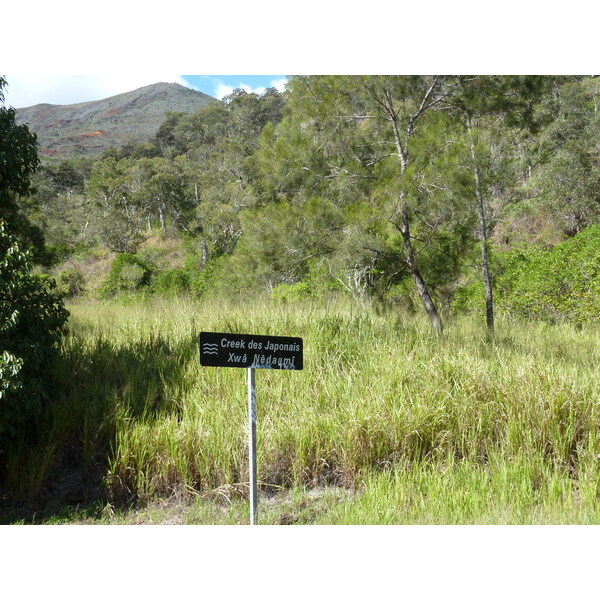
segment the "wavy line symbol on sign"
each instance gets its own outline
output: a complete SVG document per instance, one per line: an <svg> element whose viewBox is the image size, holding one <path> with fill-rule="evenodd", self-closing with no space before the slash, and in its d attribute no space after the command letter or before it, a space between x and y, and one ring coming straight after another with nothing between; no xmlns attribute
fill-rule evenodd
<svg viewBox="0 0 600 600"><path fill-rule="evenodd" d="M208 343L204 343L203 346L203 352L206 354L210 354L217 355L218 353L218 344L214 343L215 344Z"/></svg>

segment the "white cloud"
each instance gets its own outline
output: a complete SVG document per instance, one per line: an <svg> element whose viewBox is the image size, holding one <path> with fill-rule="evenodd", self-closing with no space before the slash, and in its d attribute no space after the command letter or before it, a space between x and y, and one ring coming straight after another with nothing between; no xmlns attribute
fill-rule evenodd
<svg viewBox="0 0 600 600"><path fill-rule="evenodd" d="M280 93L284 91L286 87L288 80L288 78L281 78L283 79L274 80L270 82L271 87L273 87L279 91Z"/></svg>
<svg viewBox="0 0 600 600"><path fill-rule="evenodd" d="M262 86L254 88L247 84L241 82L235 87L227 85L219 81L215 83L214 91L214 95L217 99L221 100L226 96L230 94L236 89L240 89L244 90L247 94L254 93L260 95L265 92L266 88Z"/></svg>
<svg viewBox="0 0 600 600"><path fill-rule="evenodd" d="M214 97L220 100L234 91L234 89L241 89L248 93L254 93L261 96L267 89L265 86L253 87L241 81L235 88L233 86L227 85L217 79L214 84ZM283 92L287 83L287 78L284 78L276 80L272 80L269 87L275 87L279 92Z"/></svg>
<svg viewBox="0 0 600 600"><path fill-rule="evenodd" d="M262 95L266 90L267 89L263 86L258 87L256 88L252 88L251 86L242 83L240 86L242 89L248 93L254 93L258 95Z"/></svg>
<svg viewBox="0 0 600 600"><path fill-rule="evenodd" d="M230 94L234 91L234 88L223 83L220 82L215 85L214 92L214 97L220 100L224 97Z"/></svg>
<svg viewBox="0 0 600 600"><path fill-rule="evenodd" d="M103 99L118 94L127 92L141 87L159 82L174 82L189 87L180 75L159 72L155 74L135 73L120 73L101 75L5 75L8 84L5 90L5 105L21 108L41 103L60 104L70 104Z"/></svg>

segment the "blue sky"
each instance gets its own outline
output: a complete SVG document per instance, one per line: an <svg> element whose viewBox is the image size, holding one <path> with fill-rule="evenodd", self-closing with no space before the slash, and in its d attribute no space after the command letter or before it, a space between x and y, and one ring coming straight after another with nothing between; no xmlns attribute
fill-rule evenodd
<svg viewBox="0 0 600 600"><path fill-rule="evenodd" d="M182 75L160 71L154 73L117 73L93 75L53 75L49 74L37 75L6 75L8 86L5 91L5 101L7 105L20 108L42 103L57 104L70 104L101 99L136 89L143 86L159 82L175 82L220 99L237 88L260 94L270 87L275 87L282 92L285 87L286 76L282 75Z"/></svg>
<svg viewBox="0 0 600 600"><path fill-rule="evenodd" d="M282 75L217 75L213 76L203 75L183 75L184 80L193 88L220 99L237 88L241 88L248 92L252 92L260 94L270 87L274 87L281 91L283 91L287 77Z"/></svg>

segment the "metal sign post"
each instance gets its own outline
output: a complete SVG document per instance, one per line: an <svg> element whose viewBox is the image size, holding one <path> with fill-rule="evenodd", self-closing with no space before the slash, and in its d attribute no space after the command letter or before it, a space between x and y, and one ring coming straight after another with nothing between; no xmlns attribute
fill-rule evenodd
<svg viewBox="0 0 600 600"><path fill-rule="evenodd" d="M200 362L202 366L246 368L248 373L248 414L249 436L249 485L250 507L250 524L255 525L258 502L257 487L256 434L256 400L255 369L301 370L303 366L303 342L301 338L240 334L200 332Z"/></svg>
<svg viewBox="0 0 600 600"><path fill-rule="evenodd" d="M249 482L250 504L250 524L254 526L256 517L258 500L257 493L256 462L256 399L255 372L255 368L248 368L248 408L249 430Z"/></svg>

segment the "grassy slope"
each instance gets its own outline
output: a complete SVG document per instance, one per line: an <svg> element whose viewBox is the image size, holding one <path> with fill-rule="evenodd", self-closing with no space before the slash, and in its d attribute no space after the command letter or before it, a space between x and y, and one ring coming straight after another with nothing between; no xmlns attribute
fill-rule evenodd
<svg viewBox="0 0 600 600"><path fill-rule="evenodd" d="M84 304L72 306L72 332L64 349L65 362L56 374L60 398L48 412L44 435L32 452L16 448L9 465L10 489L25 495L46 494L73 506L98 497L108 498L92 515L107 522L139 522L139 513L118 512L122 502L154 507L158 498L187 499L184 522L245 522L247 473L245 371L241 369L212 369L199 366L197 343L199 330L251 332L303 336L305 343L305 371L292 373L258 371L258 460L263 522L388 523L599 523L598 420L600 342L596 331L579 332L572 328L499 323L496 343L489 343L480 324L467 320L451 323L443 340L432 337L425 322L362 314L340 305L277 307L266 304L223 307L217 303L194 304L184 301L127 306Z"/></svg>

